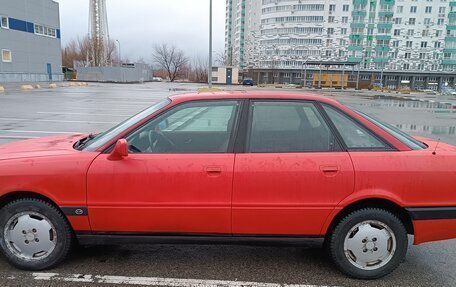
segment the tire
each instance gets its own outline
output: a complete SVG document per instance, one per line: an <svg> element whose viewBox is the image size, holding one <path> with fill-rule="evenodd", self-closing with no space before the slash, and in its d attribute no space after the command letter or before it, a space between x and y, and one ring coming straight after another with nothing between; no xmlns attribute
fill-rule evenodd
<svg viewBox="0 0 456 287"><path fill-rule="evenodd" d="M376 279L383 277L394 271L404 260L408 249L408 238L406 229L400 219L389 211L377 208L365 208L351 213L344 217L327 237L326 247L331 258L340 271L352 278L369 280Z"/></svg>
<svg viewBox="0 0 456 287"><path fill-rule="evenodd" d="M70 252L73 241L72 238L72 231L65 217L56 207L42 200L31 198L25 198L13 201L4 206L0 211L0 250L10 264L20 269L32 271L42 270L51 268L59 264L67 257Z"/></svg>

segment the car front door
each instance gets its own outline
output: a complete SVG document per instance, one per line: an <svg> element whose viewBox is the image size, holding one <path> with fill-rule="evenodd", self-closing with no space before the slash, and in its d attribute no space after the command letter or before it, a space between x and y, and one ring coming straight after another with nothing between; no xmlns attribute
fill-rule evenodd
<svg viewBox="0 0 456 287"><path fill-rule="evenodd" d="M333 131L315 103L302 101L266 101L256 100L251 102L249 113L249 123L247 128L245 153L236 154L233 193L233 234L274 235L319 235L326 219L339 201L354 191L354 174L353 167L349 154L341 149L341 144L334 135Z"/></svg>
<svg viewBox="0 0 456 287"><path fill-rule="evenodd" d="M185 103L172 108L148 122L126 137L129 145L129 156L119 161L109 160L109 154L101 154L92 164L88 173L88 204L90 223L93 231L112 232L189 233L231 233L231 204L234 157L232 150L233 135L238 118L239 101L198 101Z"/></svg>

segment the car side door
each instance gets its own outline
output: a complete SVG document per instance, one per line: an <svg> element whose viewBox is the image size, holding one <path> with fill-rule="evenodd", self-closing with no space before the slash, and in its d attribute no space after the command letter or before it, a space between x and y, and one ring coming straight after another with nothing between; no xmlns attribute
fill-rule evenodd
<svg viewBox="0 0 456 287"><path fill-rule="evenodd" d="M93 231L105 232L154 233L231 233L231 203L234 156L232 149L235 130L237 125L240 102L235 100L219 101L214 100L189 102L178 105L156 117L126 136L129 146L129 156L119 161L109 160L109 154L103 153L95 159L88 172L88 204L90 223Z"/></svg>
<svg viewBox="0 0 456 287"><path fill-rule="evenodd" d="M353 192L354 184L354 170L349 154L343 148L328 120L317 103L309 101L283 101L251 100L245 136L245 152L237 153L235 161L232 212L233 234L272 235L319 235L326 219L339 201Z"/></svg>

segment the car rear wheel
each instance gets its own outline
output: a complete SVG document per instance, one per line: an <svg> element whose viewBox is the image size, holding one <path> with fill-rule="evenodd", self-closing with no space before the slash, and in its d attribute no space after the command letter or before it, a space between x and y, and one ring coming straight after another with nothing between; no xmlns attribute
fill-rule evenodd
<svg viewBox="0 0 456 287"><path fill-rule="evenodd" d="M69 225L67 221L60 211L50 204L42 200L29 198L31 199L20 199L12 202L4 206L0 211L0 229L1 235L0 248L9 263L21 269L28 270L41 270L53 267L66 258L70 251L72 243L72 233Z"/></svg>
<svg viewBox="0 0 456 287"><path fill-rule="evenodd" d="M385 276L395 270L405 258L408 246L408 239L406 229L398 217L386 210L374 208L366 208L349 214L342 219L328 237L327 247L331 257L338 268L344 273L351 277L361 279L376 279Z"/></svg>

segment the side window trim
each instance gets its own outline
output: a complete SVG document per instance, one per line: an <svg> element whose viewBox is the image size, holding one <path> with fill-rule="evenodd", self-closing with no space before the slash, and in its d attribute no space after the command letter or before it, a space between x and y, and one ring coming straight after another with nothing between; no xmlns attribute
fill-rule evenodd
<svg viewBox="0 0 456 287"><path fill-rule="evenodd" d="M258 98L250 99L244 108L244 112L245 114L243 119L244 121L241 125L244 133L243 138L242 153L250 153L250 134L253 123L253 106L255 102L287 102L308 103L313 104L318 112L319 112L325 123L328 127L335 140L334 150L330 151L326 151L323 153L346 152L347 150L343 141L341 141L339 134L334 132L338 130L332 127L333 123L332 122L324 111L319 102L314 100L287 99L273 99L263 98L265 99ZM300 151L294 153L321 153L321 151ZM286 152L279 152L282 153L288 153Z"/></svg>
<svg viewBox="0 0 456 287"><path fill-rule="evenodd" d="M318 102L318 104L321 108L322 112L327 119L330 123L330 125L334 128L337 135L340 141L343 145L345 150L349 152L363 152L370 151L374 152L385 151L398 151L392 144L366 126L361 122L358 119L354 118L345 112L334 106L326 103ZM383 148L371 148L367 147L367 148L362 147L358 148L349 148L346 144L343 138L336 127L324 108L324 106L328 106L328 107L332 108L343 115L349 118L368 132L372 136L378 140L386 146Z"/></svg>
<svg viewBox="0 0 456 287"><path fill-rule="evenodd" d="M129 137L136 132L142 128L147 125L152 121L158 118L164 114L169 112L184 105L188 104L197 103L220 102L235 102L237 105L235 113L235 119L231 129L231 132L227 150L226 152L204 152L204 154L230 154L234 153L234 141L236 137L238 128L240 123L240 118L241 112L243 105L244 99L234 98L232 99L216 99L192 100L177 104L168 109L166 109L161 112L126 134L121 138L125 139ZM116 143L114 142L112 145L105 149L102 153L104 154L111 153ZM203 154L203 152L186 152L180 152L175 153L166 153L169 154ZM152 155L159 153L137 153L135 154ZM161 154L166 154L165 152Z"/></svg>

